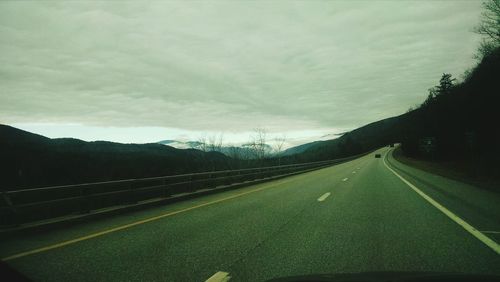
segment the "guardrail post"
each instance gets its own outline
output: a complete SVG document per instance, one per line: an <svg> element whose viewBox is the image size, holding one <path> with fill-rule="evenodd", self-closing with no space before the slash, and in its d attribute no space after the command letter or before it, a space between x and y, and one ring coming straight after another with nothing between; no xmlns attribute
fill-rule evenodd
<svg viewBox="0 0 500 282"><path fill-rule="evenodd" d="M87 188L88 187L82 186L80 190L80 196L81 194L80 203L80 207L79 212L82 214L89 213L91 209L90 206L90 201L89 192Z"/></svg>
<svg viewBox="0 0 500 282"><path fill-rule="evenodd" d="M166 178L163 178L162 181L162 186L164 187L163 190L164 197L169 197L170 195L169 196L169 191L167 183Z"/></svg>
<svg viewBox="0 0 500 282"><path fill-rule="evenodd" d="M212 172L209 173L208 188L215 188L216 186L216 180L211 178L213 178L213 176Z"/></svg>
<svg viewBox="0 0 500 282"><path fill-rule="evenodd" d="M157 180L161 178L165 196L167 197L178 192L188 192L200 187L205 179L211 185L215 186L219 183L227 183L235 180L247 182L268 176L292 174L317 169L344 162L372 152L372 151L358 155L332 160L303 163L287 164L265 167L265 163L253 161L245 162L252 167L238 170L216 171L215 170L192 174L183 174L149 178L99 182L73 185L67 185L28 189L28 191L6 190L0 190L0 225L19 225L30 220L39 220L27 217L34 214L38 217L58 216L59 212L58 208L63 207L65 213L69 208L72 213L88 213L97 208L118 204L135 204L141 199L145 199L149 190L144 189L150 182L144 181L154 181L154 184L158 184ZM31 196L30 192L41 193L48 193L47 197L51 196L50 191L60 191L71 189L70 196L62 198L44 200ZM39 204L44 207L49 206L51 202L64 203L51 206L54 210L53 214L48 213L38 215L34 213ZM103 185L111 185L117 185L116 190L108 193L99 189ZM154 195L157 196L158 186L154 186ZM112 192L117 192L117 197L109 195L116 195ZM25 209L24 204L29 204Z"/></svg>
<svg viewBox="0 0 500 282"><path fill-rule="evenodd" d="M137 199L135 191L136 186L135 188L137 182L136 179L133 179L133 180L129 182L129 198L128 200L130 204L135 204L137 203Z"/></svg>
<svg viewBox="0 0 500 282"><path fill-rule="evenodd" d="M17 208L16 208L6 191L1 191L1 194L3 199L5 203L5 207L0 218L0 225L5 226L16 226L20 224L18 216Z"/></svg>
<svg viewBox="0 0 500 282"><path fill-rule="evenodd" d="M189 175L188 182L188 192L192 192L193 186L193 182L192 184L193 180L193 176L191 175Z"/></svg>

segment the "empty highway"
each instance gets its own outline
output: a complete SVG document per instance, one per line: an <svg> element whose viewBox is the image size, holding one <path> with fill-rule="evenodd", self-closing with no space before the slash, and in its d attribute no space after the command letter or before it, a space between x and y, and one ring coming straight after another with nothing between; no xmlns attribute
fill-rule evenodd
<svg viewBox="0 0 500 282"><path fill-rule="evenodd" d="M0 254L4 261L35 281L204 281L215 275L214 279L230 276L230 281L257 281L288 276L327 273L354 273L374 271L425 271L500 274L500 195L403 165L392 158L390 148L382 148L376 152L343 164L270 182L136 212L105 218L39 234L27 234L6 240L1 243ZM381 153L383 158L374 158L375 153Z"/></svg>

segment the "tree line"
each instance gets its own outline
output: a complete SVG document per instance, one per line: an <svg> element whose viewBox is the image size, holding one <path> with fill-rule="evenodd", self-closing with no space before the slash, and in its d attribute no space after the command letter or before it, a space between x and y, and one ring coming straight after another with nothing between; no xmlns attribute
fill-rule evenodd
<svg viewBox="0 0 500 282"><path fill-rule="evenodd" d="M484 10L481 22L474 30L484 36L474 56L477 60L477 65L466 71L460 79L453 78L450 73L443 73L436 86L430 88L427 97L423 103L409 110L402 118L404 126L400 139L404 153L408 156L453 162L459 164L476 176L484 178L497 176L500 172L500 150L498 144L500 144L500 131L497 123L500 118L498 106L500 101L498 74L500 74L500 0L490 0L483 3Z"/></svg>

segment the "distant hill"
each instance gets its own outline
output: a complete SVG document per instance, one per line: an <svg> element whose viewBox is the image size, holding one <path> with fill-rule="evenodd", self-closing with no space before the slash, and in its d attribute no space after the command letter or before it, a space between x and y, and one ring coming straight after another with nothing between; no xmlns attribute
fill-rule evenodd
<svg viewBox="0 0 500 282"><path fill-rule="evenodd" d="M374 122L343 134L340 138L323 141L316 141L291 148L285 151L287 157L299 159L304 161L323 160L338 158L359 154L365 152L391 144L400 141L403 133L404 121L406 119L405 115L389 118L380 121Z"/></svg>
<svg viewBox="0 0 500 282"><path fill-rule="evenodd" d="M219 152L229 157L247 159L251 159L255 158L255 153L253 148L251 144L243 144L240 146L222 146L219 148L214 148L214 151ZM189 141L167 140L163 140L156 143L166 145L179 149L195 149L200 150L211 151L212 149L209 145L205 145L199 141ZM272 146L267 144L263 144L267 155L273 155Z"/></svg>
<svg viewBox="0 0 500 282"><path fill-rule="evenodd" d="M66 138L52 139L5 125L0 125L0 154L2 161L2 167L0 171L0 188L5 189L17 189L21 188L71 184L100 181L168 175L188 172L230 168L230 159L221 153L213 152L207 153L191 149L183 150L160 144L123 144L103 141L87 142L78 139Z"/></svg>
<svg viewBox="0 0 500 282"><path fill-rule="evenodd" d="M166 145L177 142L176 140L162 140L155 143Z"/></svg>
<svg viewBox="0 0 500 282"><path fill-rule="evenodd" d="M283 156L288 156L302 153L306 151L308 149L312 147L318 146L320 144L328 141L314 141L312 142L303 144L293 147L289 148L285 150L280 154Z"/></svg>
<svg viewBox="0 0 500 282"><path fill-rule="evenodd" d="M202 143L198 141L186 141L168 140L163 140L156 143L166 145L179 149L201 149Z"/></svg>
<svg viewBox="0 0 500 282"><path fill-rule="evenodd" d="M250 147L223 147L220 152L204 152L194 149L177 149L170 146L178 141L165 140L152 144L122 144L102 141L88 142L70 138L52 139L4 125L0 125L0 152L2 167L0 171L0 185L2 189L31 187L167 175L189 172L252 166L284 164L340 158L366 152L393 143L401 143L404 153L409 156L440 160L469 162L477 175L487 177L500 175L500 112L498 108L500 104L500 91L498 75L500 71L500 48L487 57L472 71L464 82L454 86L452 90L415 109L404 114L371 123L346 133L336 139L312 142L288 149L280 156L269 157L264 160L251 160L252 152ZM422 140L432 140L433 145L431 153L422 150ZM238 161L223 154L248 160Z"/></svg>

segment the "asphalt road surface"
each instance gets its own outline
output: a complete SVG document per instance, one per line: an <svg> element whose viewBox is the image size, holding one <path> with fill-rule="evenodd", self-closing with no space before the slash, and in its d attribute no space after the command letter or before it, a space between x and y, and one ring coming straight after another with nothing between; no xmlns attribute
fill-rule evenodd
<svg viewBox="0 0 500 282"><path fill-rule="evenodd" d="M325 273L354 273L374 271L426 271L500 274L500 195L403 165L392 158L389 148L382 148L376 152L352 161L327 168L266 183L150 209L97 220L39 234L26 234L0 242L0 255L5 262L35 281L204 281L215 275L214 279L231 276L231 281L259 281L279 277ZM381 153L383 158L375 158L374 153Z"/></svg>

